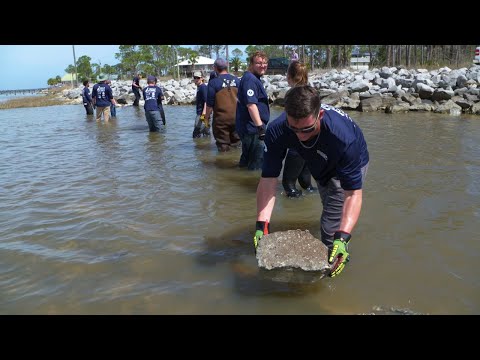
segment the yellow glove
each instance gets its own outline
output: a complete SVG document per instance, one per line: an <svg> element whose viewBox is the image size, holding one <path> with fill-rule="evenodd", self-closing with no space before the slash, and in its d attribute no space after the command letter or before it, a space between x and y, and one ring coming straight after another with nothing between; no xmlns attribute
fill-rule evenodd
<svg viewBox="0 0 480 360"><path fill-rule="evenodd" d="M269 226L269 222L267 221L256 221L256 231L253 239L255 251L256 252L258 245L258 243L264 235L266 235L270 233Z"/></svg>
<svg viewBox="0 0 480 360"><path fill-rule="evenodd" d="M210 126L209 121L209 119L206 119L205 114L203 114L200 116L200 120L204 123L207 128L211 127Z"/></svg>
<svg viewBox="0 0 480 360"><path fill-rule="evenodd" d="M341 273L345 266L350 260L350 256L348 252L348 243L352 236L348 233L340 231L336 231L334 235L333 249L331 251L328 261L332 266L330 276L334 277Z"/></svg>

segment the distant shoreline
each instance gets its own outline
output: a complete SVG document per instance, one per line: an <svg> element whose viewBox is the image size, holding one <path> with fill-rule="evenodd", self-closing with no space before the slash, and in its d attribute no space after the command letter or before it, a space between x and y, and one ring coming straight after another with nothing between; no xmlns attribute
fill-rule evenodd
<svg viewBox="0 0 480 360"><path fill-rule="evenodd" d="M0 95L0 110L5 109L21 108L30 107L39 107L59 105L72 104L72 102L63 96L62 91L64 87L60 88L49 89L47 92L37 92L39 93L25 95ZM3 96L6 98L2 99Z"/></svg>

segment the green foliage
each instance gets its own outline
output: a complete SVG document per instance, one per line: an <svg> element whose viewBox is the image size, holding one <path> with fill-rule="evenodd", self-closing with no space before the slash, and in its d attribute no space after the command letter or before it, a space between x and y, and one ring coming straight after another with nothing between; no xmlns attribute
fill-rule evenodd
<svg viewBox="0 0 480 360"><path fill-rule="evenodd" d="M234 58L236 57L241 58L243 56L243 52L240 49L236 48L232 51L232 56L233 54Z"/></svg>
<svg viewBox="0 0 480 360"><path fill-rule="evenodd" d="M211 57L210 46L211 45L198 45L200 46L195 46L194 49L200 56L204 56L209 58Z"/></svg>
<svg viewBox="0 0 480 360"><path fill-rule="evenodd" d="M248 53L247 64L252 53L256 51L264 51L269 58L289 56L294 47L309 68L328 67L345 67L349 65L352 49L357 48L362 53L371 53L370 67L392 66L407 65L407 53L410 67L452 66L457 67L461 64L471 64L474 55L475 45L337 45L248 45L244 52L236 48L231 52L232 56L230 63L235 72L241 69L241 62L237 64L236 58L241 58ZM195 66L197 56L218 57L225 57L226 45L197 45L194 49L173 45L119 45L119 52L115 54L115 58L119 60L118 64L111 66L107 64L91 63L91 57L84 55L76 60L78 79L89 79L93 82L98 74L102 72L109 75L117 74L120 78L131 79L134 73L140 71L144 76L149 74L160 76L167 74L176 75L177 69L174 65L181 61L188 59ZM72 64L65 69L66 73L75 74L75 68ZM53 84L61 82L59 75L57 79L47 79Z"/></svg>
<svg viewBox="0 0 480 360"><path fill-rule="evenodd" d="M229 60L230 66L233 68L234 72L238 72L241 67L242 63L241 59L239 57L235 56Z"/></svg>
<svg viewBox="0 0 480 360"><path fill-rule="evenodd" d="M139 45L119 45L119 53L116 53L115 56L123 64L123 68L127 71L127 75L132 76L139 70L139 64L143 61L144 55L141 50Z"/></svg>
<svg viewBox="0 0 480 360"><path fill-rule="evenodd" d="M51 86L55 85L59 83L61 83L61 78L58 74L55 78L49 78L47 81L47 85Z"/></svg>
<svg viewBox="0 0 480 360"><path fill-rule="evenodd" d="M93 74L92 68L90 63L91 59L91 58L85 55L80 57L77 61L77 69L78 79L88 79L92 78Z"/></svg>
<svg viewBox="0 0 480 360"><path fill-rule="evenodd" d="M245 50L248 55L247 62L248 63L250 58L254 52L259 51L264 51L266 54L268 58L280 57L284 57L284 53L283 46L281 45L248 45Z"/></svg>
<svg viewBox="0 0 480 360"><path fill-rule="evenodd" d="M75 73L75 68L74 66L70 64L65 70L66 73L73 74Z"/></svg>
<svg viewBox="0 0 480 360"><path fill-rule="evenodd" d="M212 45L212 49L215 54L215 58L218 58L224 56L224 52L226 47L224 46L226 45Z"/></svg>
<svg viewBox="0 0 480 360"><path fill-rule="evenodd" d="M178 46L177 49L176 49L181 60L182 61L190 57L189 56L189 55L193 50L189 48L186 48Z"/></svg>

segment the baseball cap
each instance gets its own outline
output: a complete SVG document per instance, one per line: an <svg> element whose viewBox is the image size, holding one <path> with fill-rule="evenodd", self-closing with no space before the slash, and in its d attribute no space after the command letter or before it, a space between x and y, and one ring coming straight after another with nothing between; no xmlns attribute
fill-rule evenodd
<svg viewBox="0 0 480 360"><path fill-rule="evenodd" d="M97 77L97 81L100 81L98 82L104 81L108 79L106 75L104 74L99 74L98 79Z"/></svg>
<svg viewBox="0 0 480 360"><path fill-rule="evenodd" d="M195 71L193 75L195 77L203 77L201 72L199 71Z"/></svg>
<svg viewBox="0 0 480 360"><path fill-rule="evenodd" d="M147 83L155 83L157 81L156 77L152 75L148 75L147 79Z"/></svg>
<svg viewBox="0 0 480 360"><path fill-rule="evenodd" d="M214 66L217 67L218 70L223 70L227 69L227 61L223 58L217 58L214 63Z"/></svg>

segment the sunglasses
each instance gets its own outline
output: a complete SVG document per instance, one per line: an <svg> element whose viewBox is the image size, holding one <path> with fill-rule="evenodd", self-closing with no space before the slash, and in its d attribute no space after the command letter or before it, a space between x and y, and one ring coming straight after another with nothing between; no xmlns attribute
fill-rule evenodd
<svg viewBox="0 0 480 360"><path fill-rule="evenodd" d="M200 77L194 77L194 80L196 80L200 79Z"/></svg>
<svg viewBox="0 0 480 360"><path fill-rule="evenodd" d="M319 118L320 112L319 112L313 125L309 127L303 128L298 128L290 126L287 119L285 120L286 122L286 126L291 130L296 133L309 133L314 131Z"/></svg>

